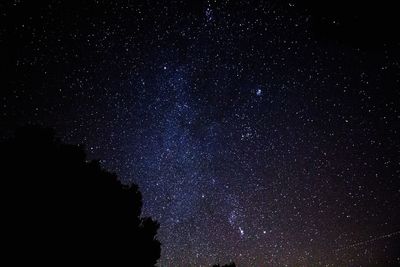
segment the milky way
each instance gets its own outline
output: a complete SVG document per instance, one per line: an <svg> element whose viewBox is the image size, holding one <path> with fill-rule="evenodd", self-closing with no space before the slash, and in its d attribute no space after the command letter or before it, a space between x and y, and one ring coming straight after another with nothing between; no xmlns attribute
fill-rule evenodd
<svg viewBox="0 0 400 267"><path fill-rule="evenodd" d="M158 236L163 245L160 266L208 266L214 263L235 261L238 266L345 266L398 264L399 235L375 239L400 230L399 102L400 74L398 46L372 50L351 44L322 40L313 33L310 15L297 8L296 1L269 1L257 3L252 1L119 1L111 5L98 0L79 4L48 1L39 4L15 1L0 11L8 26L1 30L2 50L6 86L1 107L1 126L7 134L20 124L35 123L55 127L64 141L84 144L91 158L99 159L104 167L117 173L124 183L138 183L144 199L144 215L155 217L161 224ZM358 242L374 239L374 246Z"/></svg>

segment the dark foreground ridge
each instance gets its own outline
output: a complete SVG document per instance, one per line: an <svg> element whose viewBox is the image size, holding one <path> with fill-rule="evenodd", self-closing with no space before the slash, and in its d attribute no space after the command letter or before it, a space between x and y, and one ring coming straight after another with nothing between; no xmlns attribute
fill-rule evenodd
<svg viewBox="0 0 400 267"><path fill-rule="evenodd" d="M35 127L26 127L17 131L14 137L0 144L2 214L2 229L3 253L15 265L28 262L30 266L57 265L67 263L73 266L83 263L92 265L101 263L107 266L155 266L160 256L160 243L156 238L159 224L150 218L141 218L142 197L136 185L126 186L121 184L115 175L102 169L97 161L87 161L83 147L63 144L56 138L52 130Z"/></svg>

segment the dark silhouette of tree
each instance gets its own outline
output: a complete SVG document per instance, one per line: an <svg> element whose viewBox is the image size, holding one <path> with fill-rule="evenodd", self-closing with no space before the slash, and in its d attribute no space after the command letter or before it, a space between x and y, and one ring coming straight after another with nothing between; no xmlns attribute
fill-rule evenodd
<svg viewBox="0 0 400 267"><path fill-rule="evenodd" d="M88 161L82 146L64 144L56 138L52 130L32 126L19 129L13 138L0 143L2 226L2 234L3 252L13 264L26 262L30 265L49 265L56 266L66 262L71 266L86 264L93 266L101 263L107 266L155 266L160 256L160 244L156 237L159 224L150 218L141 218L142 197L136 185L127 186L120 183L115 175L102 169L97 161Z"/></svg>
<svg viewBox="0 0 400 267"><path fill-rule="evenodd" d="M235 263L233 262L231 262L231 263L223 265L223 266L218 265L220 264L213 265L213 267L236 267Z"/></svg>

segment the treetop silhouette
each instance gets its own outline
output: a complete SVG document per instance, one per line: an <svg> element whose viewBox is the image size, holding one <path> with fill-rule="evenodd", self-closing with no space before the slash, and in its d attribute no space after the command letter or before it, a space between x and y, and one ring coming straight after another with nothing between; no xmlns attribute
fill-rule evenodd
<svg viewBox="0 0 400 267"><path fill-rule="evenodd" d="M235 263L233 262L231 262L231 263L220 266L220 264L213 265L213 267L236 267Z"/></svg>
<svg viewBox="0 0 400 267"><path fill-rule="evenodd" d="M64 144L57 138L52 130L39 127L30 126L19 129L14 137L0 143L1 183L3 214L2 238L6 246L5 254L16 263L25 261L32 265L36 263L56 265L63 263L77 264L82 263L96 264L112 263L112 266L155 266L160 256L160 242L155 238L160 224L150 218L141 218L142 197L135 183L129 186L121 184L116 175L101 168L98 161L88 161L82 146Z"/></svg>

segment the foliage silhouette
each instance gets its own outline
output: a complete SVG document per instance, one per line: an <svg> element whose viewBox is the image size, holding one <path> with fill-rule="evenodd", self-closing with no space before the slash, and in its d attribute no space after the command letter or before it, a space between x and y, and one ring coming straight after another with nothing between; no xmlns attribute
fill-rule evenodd
<svg viewBox="0 0 400 267"><path fill-rule="evenodd" d="M13 138L0 143L2 214L2 240L6 248L2 251L14 264L25 262L30 264L55 265L62 263L76 264L81 263L92 264L103 264L115 266L155 266L160 256L160 244L156 237L159 224L150 218L141 218L142 197L136 185L125 186L118 181L116 175L102 169L97 161L88 161L82 146L64 144L55 137L53 130L30 126L19 129Z"/></svg>
<svg viewBox="0 0 400 267"><path fill-rule="evenodd" d="M223 266L218 265L220 264L213 265L213 267L236 267L235 263L233 262L231 262L231 263L223 265Z"/></svg>

